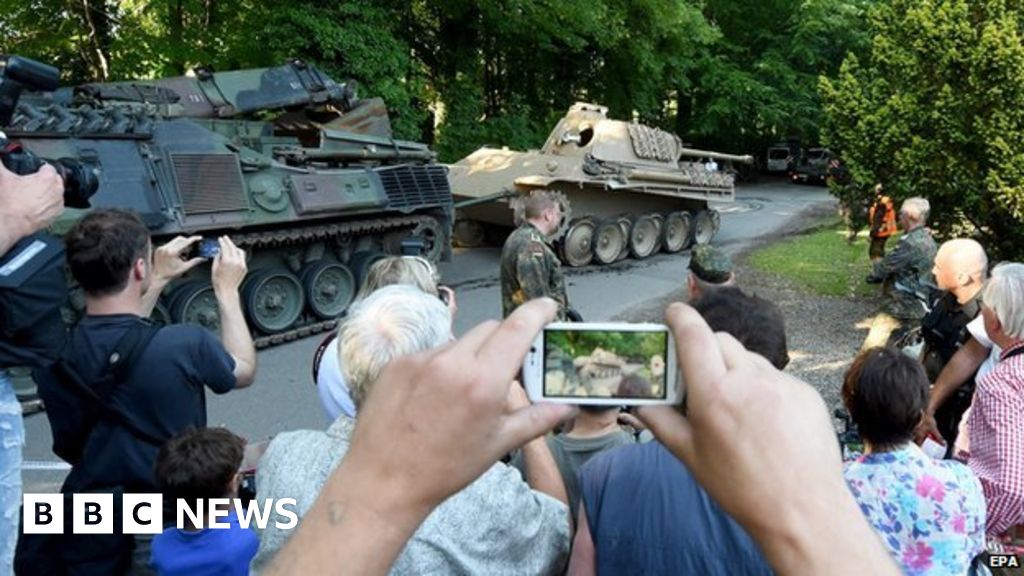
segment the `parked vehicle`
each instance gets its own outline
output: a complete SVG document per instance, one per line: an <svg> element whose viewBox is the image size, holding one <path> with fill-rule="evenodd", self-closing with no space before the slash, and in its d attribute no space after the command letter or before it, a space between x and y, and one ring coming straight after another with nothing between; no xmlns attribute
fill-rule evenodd
<svg viewBox="0 0 1024 576"><path fill-rule="evenodd" d="M792 167L793 161L790 149L787 145L781 144L768 148L766 158L766 168L769 173L785 173L790 171Z"/></svg>

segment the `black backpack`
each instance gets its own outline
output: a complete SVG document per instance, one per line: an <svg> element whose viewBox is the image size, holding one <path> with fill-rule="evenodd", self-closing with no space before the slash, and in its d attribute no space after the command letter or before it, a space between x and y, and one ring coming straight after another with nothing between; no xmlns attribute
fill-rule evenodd
<svg viewBox="0 0 1024 576"><path fill-rule="evenodd" d="M111 404L110 399L117 388L123 384L131 369L161 327L145 319L138 319L119 340L110 356L107 368L101 377L90 383L84 382L75 366L73 347L66 346L57 362L34 373L52 430L54 453L74 466L81 462L87 445L97 425L102 421L127 430L136 438L154 446L162 445L164 440L149 433L136 424L131 417ZM64 534L25 534L22 529L17 546L14 568L17 574L43 574L84 576L118 574L126 573L131 567L134 537L119 533L124 486L98 487L97 492L114 494L114 535L73 535L71 527L73 494L64 493Z"/></svg>

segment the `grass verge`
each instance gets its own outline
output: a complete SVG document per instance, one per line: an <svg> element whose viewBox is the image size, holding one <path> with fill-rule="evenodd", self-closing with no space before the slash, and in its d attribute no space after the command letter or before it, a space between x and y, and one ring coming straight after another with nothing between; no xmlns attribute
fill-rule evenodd
<svg viewBox="0 0 1024 576"><path fill-rule="evenodd" d="M845 228L841 222L833 222L810 232L785 239L754 251L748 258L748 263L758 270L781 276L822 295L846 297L869 297L877 293L877 287L864 282L864 278L871 271L868 256L868 239L866 231L857 237L852 245L847 242ZM887 248L891 249L895 242L891 241Z"/></svg>

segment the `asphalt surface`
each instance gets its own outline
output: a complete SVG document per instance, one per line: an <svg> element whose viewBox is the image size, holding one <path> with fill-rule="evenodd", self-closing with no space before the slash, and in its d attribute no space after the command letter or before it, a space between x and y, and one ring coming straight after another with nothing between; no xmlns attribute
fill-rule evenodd
<svg viewBox="0 0 1024 576"><path fill-rule="evenodd" d="M253 441L267 438L284 430L324 428L328 423L320 405L311 377L311 358L323 334L258 352L258 377L252 387L220 396L207 393L209 425L222 425ZM589 321L605 321L626 310L650 300L664 297L681 286L689 259L689 250L675 255L660 254L642 261L626 260L607 267L590 267L566 270L570 302ZM733 253L795 224L794 220L809 207L833 203L825 188L792 185L782 180L765 180L738 188L735 203L713 205L721 214L721 229L713 242ZM457 300L456 333L460 334L483 320L500 317L500 291L498 283L499 246L469 249L457 249L452 260L441 265L442 282L455 289ZM66 466L52 454L50 430L45 415L40 413L25 418L26 438L23 477L25 492L56 492L66 473Z"/></svg>

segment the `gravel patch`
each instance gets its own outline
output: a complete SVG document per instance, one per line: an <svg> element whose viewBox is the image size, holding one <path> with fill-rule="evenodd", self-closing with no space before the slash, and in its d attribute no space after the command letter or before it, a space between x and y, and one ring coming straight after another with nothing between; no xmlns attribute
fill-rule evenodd
<svg viewBox="0 0 1024 576"><path fill-rule="evenodd" d="M789 228L733 255L738 285L745 291L775 303L783 313L786 322L787 342L791 359L786 371L809 383L817 389L828 405L830 414L841 405L839 393L843 374L857 352L867 332L868 323L882 303L881 298L863 298L822 296L779 276L759 271L748 264L747 256L757 248L801 232L795 228ZM626 311L612 319L616 321L641 322L664 322L663 312L669 303L686 300L686 286L664 297L651 300ZM798 218L794 220L811 223L803 225L803 231L814 228L833 213L816 208L807 218Z"/></svg>

